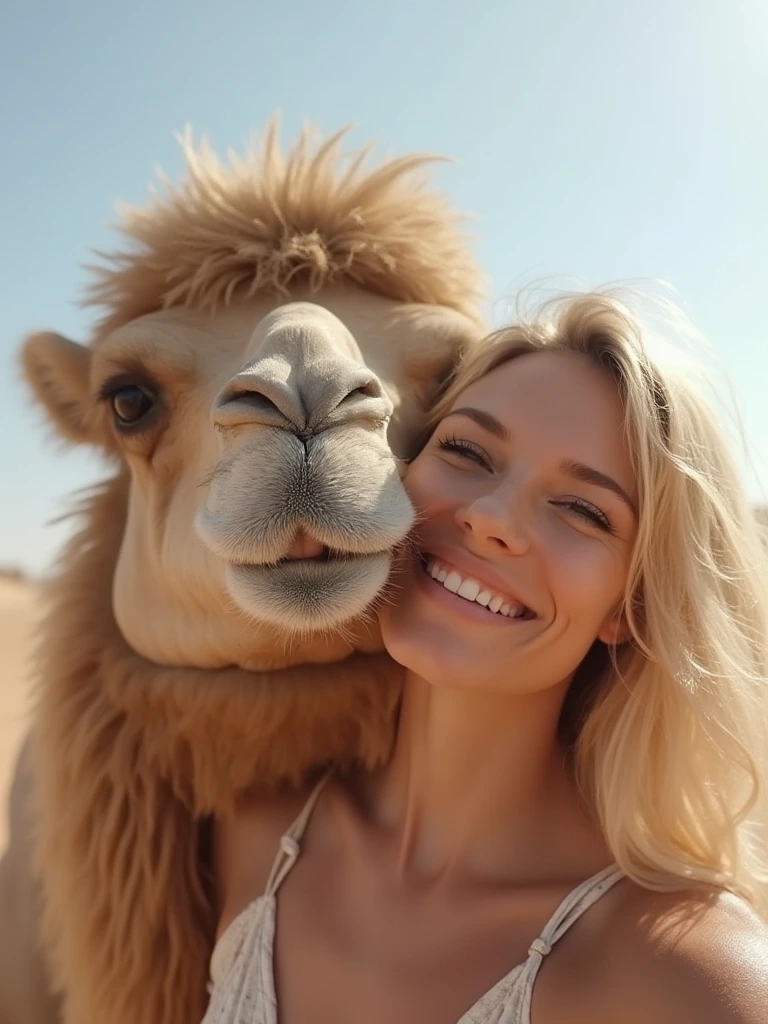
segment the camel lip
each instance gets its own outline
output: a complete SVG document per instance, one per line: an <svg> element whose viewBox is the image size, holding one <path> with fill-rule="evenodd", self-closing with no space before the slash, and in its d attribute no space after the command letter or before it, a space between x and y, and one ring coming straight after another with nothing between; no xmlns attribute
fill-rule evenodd
<svg viewBox="0 0 768 1024"><path fill-rule="evenodd" d="M328 562L312 560L264 564L228 564L225 581L230 596L243 611L255 619L268 622L287 633L319 629L334 629L364 613L382 592L387 582L392 562L390 552L379 551L371 554L351 555Z"/></svg>
<svg viewBox="0 0 768 1024"><path fill-rule="evenodd" d="M273 563L269 564L277 565L289 563L327 562L339 557L330 551L332 550L325 545L321 545L322 549L318 554L309 556L303 555L293 555L290 552Z"/></svg>
<svg viewBox="0 0 768 1024"><path fill-rule="evenodd" d="M284 556L271 563L264 563L263 568L270 568L297 565L308 565L313 564L317 565L350 561L361 556L349 552L335 551L326 546L323 546L323 551L319 554L315 556L303 557L293 557L289 555Z"/></svg>
<svg viewBox="0 0 768 1024"><path fill-rule="evenodd" d="M313 537L304 530L300 528L295 534L287 551L281 560L288 561L321 560L330 558L330 549L328 545Z"/></svg>
<svg viewBox="0 0 768 1024"><path fill-rule="evenodd" d="M343 551L326 548L321 555L307 558L294 558L285 556L269 562L236 562L230 563L233 568L242 569L256 572L261 571L273 571L292 567L334 565L363 562L382 557L390 557L392 553L389 549L384 549L367 552L355 552Z"/></svg>

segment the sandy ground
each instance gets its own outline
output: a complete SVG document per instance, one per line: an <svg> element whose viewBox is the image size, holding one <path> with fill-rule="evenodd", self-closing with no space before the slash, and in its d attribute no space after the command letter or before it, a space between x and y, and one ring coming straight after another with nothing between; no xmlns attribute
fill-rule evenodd
<svg viewBox="0 0 768 1024"><path fill-rule="evenodd" d="M36 590L33 584L0 578L0 852L4 848L7 837L7 795L15 759L26 727L29 698L29 666L36 607Z"/></svg>

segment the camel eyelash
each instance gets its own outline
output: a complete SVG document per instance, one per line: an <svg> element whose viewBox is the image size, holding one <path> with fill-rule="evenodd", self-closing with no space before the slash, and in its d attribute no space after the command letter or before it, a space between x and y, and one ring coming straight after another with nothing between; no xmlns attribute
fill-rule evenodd
<svg viewBox="0 0 768 1024"><path fill-rule="evenodd" d="M106 402L111 400L121 389L129 387L137 387L155 396L158 396L158 389L146 376L136 373L125 372L109 377L103 381L95 393L96 402Z"/></svg>
<svg viewBox="0 0 768 1024"><path fill-rule="evenodd" d="M123 437L139 437L154 431L161 406L158 389L147 382L146 376L134 373L122 373L109 378L102 383L96 394L96 398L99 403L109 408L113 429Z"/></svg>

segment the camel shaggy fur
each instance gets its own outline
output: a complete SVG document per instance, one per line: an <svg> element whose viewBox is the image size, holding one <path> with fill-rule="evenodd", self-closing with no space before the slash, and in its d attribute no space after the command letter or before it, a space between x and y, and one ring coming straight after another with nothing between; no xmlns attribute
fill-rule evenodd
<svg viewBox="0 0 768 1024"><path fill-rule="evenodd" d="M209 860L209 823L246 791L299 785L328 763L376 765L388 756L398 700L398 671L383 651L373 611L391 583L392 557L411 529L413 514L400 481L400 464L414 449L432 393L480 332L480 279L457 216L420 178L426 158L413 155L366 169L366 151L344 157L340 134L318 143L306 133L285 157L272 125L260 150L224 165L205 146L184 142L188 174L182 186L165 185L146 209L126 211L121 225L129 245L97 267L89 300L104 311L87 346L45 332L26 339L22 357L28 382L62 437L99 447L115 464L110 478L81 500L80 522L48 588L38 654L38 701L17 789L32 810L13 835L4 885L28 885L31 862L39 868L45 967L57 997L31 1013L18 979L40 977L36 912L29 905L0 925L9 954L0 966L0 1022L18 1024L59 1016L68 1024L194 1024L203 1017L216 910Z"/></svg>

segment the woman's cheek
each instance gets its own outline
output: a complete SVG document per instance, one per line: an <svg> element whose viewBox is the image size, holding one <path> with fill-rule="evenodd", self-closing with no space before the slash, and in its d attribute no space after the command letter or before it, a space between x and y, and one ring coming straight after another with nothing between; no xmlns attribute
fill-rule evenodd
<svg viewBox="0 0 768 1024"><path fill-rule="evenodd" d="M430 506L440 505L449 499L450 488L445 479L446 474L436 464L429 465L426 461L420 465L417 459L408 469L403 481L406 491L417 510L423 513L427 511Z"/></svg>
<svg viewBox="0 0 768 1024"><path fill-rule="evenodd" d="M549 548L549 569L548 574L557 604L561 607L569 607L574 618L587 613L600 617L622 595L623 577L619 561L610 550L595 539L571 530L571 536L559 535Z"/></svg>

